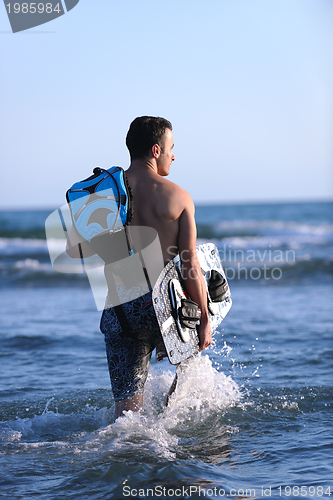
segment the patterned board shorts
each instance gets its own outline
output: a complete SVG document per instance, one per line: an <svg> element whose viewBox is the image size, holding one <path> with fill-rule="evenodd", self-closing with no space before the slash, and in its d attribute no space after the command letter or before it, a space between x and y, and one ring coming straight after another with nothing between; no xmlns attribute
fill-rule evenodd
<svg viewBox="0 0 333 500"><path fill-rule="evenodd" d="M157 356L164 357L165 349L152 302L152 291L122 305L123 310L130 327L131 332L123 332L113 307L104 310L101 319L100 328L105 337L106 350L111 383L115 401L121 400L142 392L147 378L152 351L156 348Z"/></svg>

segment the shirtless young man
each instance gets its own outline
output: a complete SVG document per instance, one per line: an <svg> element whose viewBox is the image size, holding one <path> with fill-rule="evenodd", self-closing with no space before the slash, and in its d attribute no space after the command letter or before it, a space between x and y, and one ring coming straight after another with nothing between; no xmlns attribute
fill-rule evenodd
<svg viewBox="0 0 333 500"><path fill-rule="evenodd" d="M170 122L162 118L144 116L134 119L127 134L126 142L131 158L131 164L126 173L132 191L134 204L134 214L130 226L145 226L155 229L158 234L165 264L179 252L186 291L191 299L196 302L201 310L201 317L198 329L201 351L210 345L212 340L207 307L207 294L204 280L196 253L196 226L194 216L194 204L189 194L179 186L165 178L169 175L171 164L175 160L172 127ZM151 300L151 292L123 306L124 312L131 327L132 334L123 331L113 308L105 309L101 321L101 331L105 334L105 339L111 382L115 400L115 419L128 410L139 411L143 403L143 389L148 373L151 354L154 349L161 341L161 336ZM175 382L169 393L175 389Z"/></svg>

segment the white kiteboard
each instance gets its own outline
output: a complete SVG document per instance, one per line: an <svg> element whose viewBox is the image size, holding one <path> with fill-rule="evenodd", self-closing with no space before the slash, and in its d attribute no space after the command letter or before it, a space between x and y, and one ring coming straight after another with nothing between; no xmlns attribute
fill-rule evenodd
<svg viewBox="0 0 333 500"><path fill-rule="evenodd" d="M196 328L196 324L199 318L194 306L185 294L180 269L180 260L178 256L167 264L159 276L154 286L152 295L154 308L170 363L176 365L189 358L199 353L199 340ZM221 264L217 247L212 242L197 246L197 253L203 275L206 282L208 307L212 333L216 330L230 309L232 304L231 295L227 280Z"/></svg>

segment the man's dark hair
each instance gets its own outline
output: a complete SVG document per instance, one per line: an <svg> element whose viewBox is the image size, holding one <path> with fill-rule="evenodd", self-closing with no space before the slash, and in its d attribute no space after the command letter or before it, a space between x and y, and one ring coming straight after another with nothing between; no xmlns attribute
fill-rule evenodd
<svg viewBox="0 0 333 500"><path fill-rule="evenodd" d="M164 136L166 129L172 130L172 124L167 120L161 117L143 116L133 120L128 131L126 139L126 144L132 160L143 158L147 156L155 144L159 145L163 154L164 142Z"/></svg>

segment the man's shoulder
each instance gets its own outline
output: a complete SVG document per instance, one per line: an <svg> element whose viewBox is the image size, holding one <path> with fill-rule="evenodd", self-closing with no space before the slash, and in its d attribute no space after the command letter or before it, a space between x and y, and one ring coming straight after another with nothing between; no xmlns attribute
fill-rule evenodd
<svg viewBox="0 0 333 500"><path fill-rule="evenodd" d="M163 186L167 192L170 197L171 198L175 198L182 201L184 205L188 205L188 204L192 205L193 203L192 199L190 195L187 191L177 184L164 177L161 180Z"/></svg>
<svg viewBox="0 0 333 500"><path fill-rule="evenodd" d="M174 220L179 219L183 212L194 213L194 204L188 192L177 184L163 177L160 183L160 188L156 194L156 199L159 213L167 214L167 218Z"/></svg>

